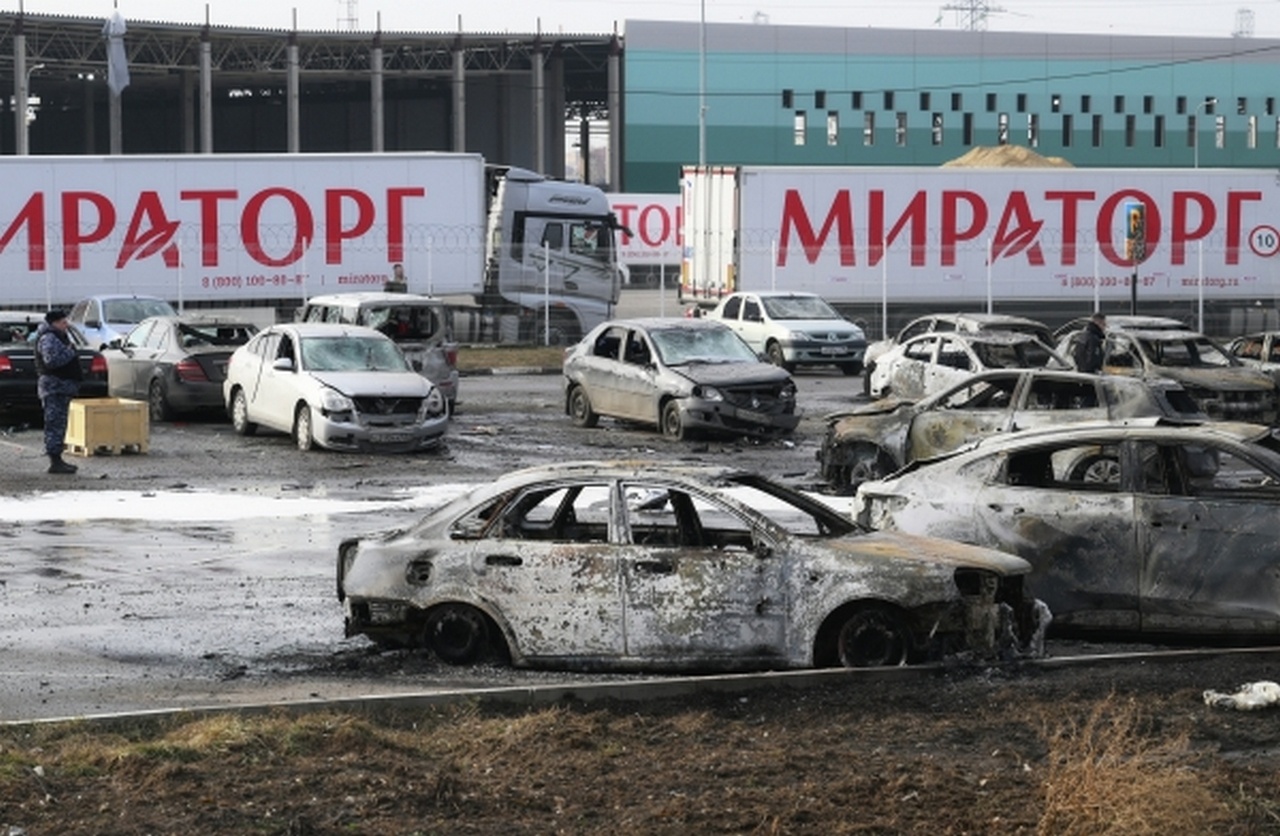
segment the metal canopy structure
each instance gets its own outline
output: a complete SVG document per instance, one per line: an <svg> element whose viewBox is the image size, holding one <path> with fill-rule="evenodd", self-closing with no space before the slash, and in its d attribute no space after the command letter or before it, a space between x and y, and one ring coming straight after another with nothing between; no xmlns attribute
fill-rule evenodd
<svg viewBox="0 0 1280 836"><path fill-rule="evenodd" d="M246 98L278 108L289 95L292 72L306 130L303 142L328 151L381 150L367 141L370 114L377 114L384 90L391 106L390 120L438 124L442 116L466 125L466 134L476 138L476 147L456 147L460 129L428 131L422 142L402 141L390 127L388 148L485 151L483 137L504 135L509 146L543 120L547 136L558 134L565 118L606 118L620 107L619 36L607 34L520 34L320 31L310 32L127 20L125 45L132 82L123 95L124 152L168 150L192 152L192 128L182 122L205 118L193 92L198 83L208 83L213 122L221 122L224 108L246 109ZM18 128L13 113L24 73L39 106L28 119L32 153L102 153L104 124L96 115L110 99L106 89L107 46L103 19L0 12L0 84L15 92L12 102L5 97L0 153L14 153ZM280 119L257 111L252 136L240 135L225 148L215 141L213 150L278 151L286 137L274 137L264 123ZM134 148L132 120L137 112L147 113L149 140ZM307 120L308 107L323 109L322 119ZM83 141L73 148L62 139L69 132ZM473 103L469 112L458 110L461 100ZM200 78L207 54L208 81ZM333 122L338 111L347 118Z"/></svg>

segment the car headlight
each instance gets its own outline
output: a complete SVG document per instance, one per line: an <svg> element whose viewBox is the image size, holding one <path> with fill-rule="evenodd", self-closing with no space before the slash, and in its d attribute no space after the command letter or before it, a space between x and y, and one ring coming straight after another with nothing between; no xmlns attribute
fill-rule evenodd
<svg viewBox="0 0 1280 836"><path fill-rule="evenodd" d="M781 390L780 395L783 400L788 401L795 401L797 394L797 389L793 381L789 381Z"/></svg>
<svg viewBox="0 0 1280 836"><path fill-rule="evenodd" d="M436 417L444 413L446 409L445 399L437 388L432 387L426 398L423 399L418 418L420 422L432 418Z"/></svg>
<svg viewBox="0 0 1280 836"><path fill-rule="evenodd" d="M784 339L791 342L808 342L811 338L806 332L798 331L788 331L784 333Z"/></svg>
<svg viewBox="0 0 1280 836"><path fill-rule="evenodd" d="M694 390L694 395L705 400L712 401L724 401L723 395L716 387L708 386L697 386Z"/></svg>
<svg viewBox="0 0 1280 836"><path fill-rule="evenodd" d="M351 399L337 391L332 389L325 389L320 396L320 404L322 409L327 412L345 412L354 410L354 405Z"/></svg>

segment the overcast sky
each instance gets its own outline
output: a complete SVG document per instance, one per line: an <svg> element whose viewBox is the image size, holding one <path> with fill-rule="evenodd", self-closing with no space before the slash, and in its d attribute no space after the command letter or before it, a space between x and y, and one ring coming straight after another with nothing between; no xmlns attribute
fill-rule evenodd
<svg viewBox="0 0 1280 836"><path fill-rule="evenodd" d="M545 32L605 33L617 28L625 34L625 19L698 21L704 7L706 21L892 28L959 28L959 14L949 7L979 3L983 0L794 0L787 2L736 0L476 0L453 2L440 0L173 0L22 0L26 12L105 17L117 8L126 19L203 23L207 12L211 23L288 29L293 27L295 11L299 30L347 29L352 8L360 30L382 29L421 31L457 31L460 22L467 32L506 31L524 33L540 29ZM992 10L987 28L991 31L1076 32L1135 34L1230 36L1236 28L1238 9L1252 10L1254 37L1280 38L1280 0L992 0L986 0ZM0 0L0 8L18 10L18 0Z"/></svg>

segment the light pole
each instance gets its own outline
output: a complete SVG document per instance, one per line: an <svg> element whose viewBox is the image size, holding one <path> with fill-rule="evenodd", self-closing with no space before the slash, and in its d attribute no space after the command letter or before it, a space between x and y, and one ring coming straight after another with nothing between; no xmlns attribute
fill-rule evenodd
<svg viewBox="0 0 1280 836"><path fill-rule="evenodd" d="M1218 103L1216 97L1209 97L1197 105L1193 113L1193 117L1195 121L1195 128L1193 138L1193 167L1198 169L1198 152L1200 128L1199 127L1199 113L1209 107L1214 106Z"/></svg>
<svg viewBox="0 0 1280 836"><path fill-rule="evenodd" d="M699 144L698 154L699 168L705 167L706 163L706 33L705 0L701 0L700 5L699 40L699 132L698 136Z"/></svg>
<svg viewBox="0 0 1280 836"><path fill-rule="evenodd" d="M43 63L37 63L26 69L17 102L16 117L21 120L21 127L18 133L21 146L17 150L18 155L27 155L29 151L29 130L28 107L31 75L36 71L42 69L47 65Z"/></svg>

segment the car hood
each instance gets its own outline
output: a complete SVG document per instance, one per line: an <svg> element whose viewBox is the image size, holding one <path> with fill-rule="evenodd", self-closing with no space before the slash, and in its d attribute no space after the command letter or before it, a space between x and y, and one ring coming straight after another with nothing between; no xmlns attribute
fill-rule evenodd
<svg viewBox="0 0 1280 836"><path fill-rule="evenodd" d="M1275 385L1272 379L1263 372L1257 369L1242 367L1201 367L1197 368L1153 366L1152 371L1160 376L1174 380L1183 385L1212 390L1230 389L1259 391L1273 389Z"/></svg>
<svg viewBox="0 0 1280 836"><path fill-rule="evenodd" d="M347 396L367 396L424 397L430 392L430 384L419 374L409 371L395 372L346 371L342 372L311 372L311 377Z"/></svg>
<svg viewBox="0 0 1280 836"><path fill-rule="evenodd" d="M841 320L823 319L804 320L788 319L786 320L773 320L775 325L792 330L821 335L832 333L848 336L863 336L861 330L850 323Z"/></svg>
<svg viewBox="0 0 1280 836"><path fill-rule="evenodd" d="M849 558L862 561L882 559L888 564L942 564L957 567L976 567L990 570L1004 576L1028 574L1032 567L1027 561L1014 555L992 549L931 537L914 535L893 531L877 531L869 533L824 541L834 559Z"/></svg>
<svg viewBox="0 0 1280 836"><path fill-rule="evenodd" d="M726 363L691 363L669 368L696 383L721 387L736 385L761 384L780 384L790 379L790 374L783 368L762 362L730 362Z"/></svg>

